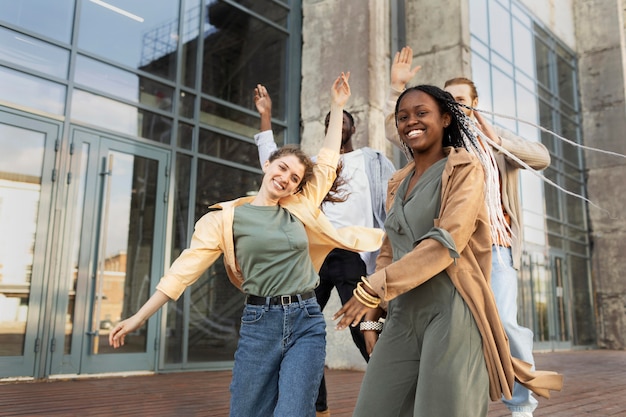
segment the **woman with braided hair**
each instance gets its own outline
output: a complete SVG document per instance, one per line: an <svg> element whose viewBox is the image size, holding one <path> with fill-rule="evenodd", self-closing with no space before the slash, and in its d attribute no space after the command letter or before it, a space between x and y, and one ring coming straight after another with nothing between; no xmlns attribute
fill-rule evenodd
<svg viewBox="0 0 626 417"><path fill-rule="evenodd" d="M434 86L422 85L404 90L396 103L395 116L399 138L413 157L406 166L394 174L388 185L386 236L377 261L376 271L358 286L352 298L335 315L338 329L361 324L369 332L383 312L382 305L387 311L384 330L373 349L354 412L354 417L379 416L479 417L487 415L489 397L510 396L514 378L537 384L537 390L546 394L548 389L560 388L561 377L555 374L532 375L529 365L511 359L507 341L488 282L491 269L491 229L502 230L507 226L488 208L499 201L496 169L488 154L476 139L467 119L450 94Z"/></svg>

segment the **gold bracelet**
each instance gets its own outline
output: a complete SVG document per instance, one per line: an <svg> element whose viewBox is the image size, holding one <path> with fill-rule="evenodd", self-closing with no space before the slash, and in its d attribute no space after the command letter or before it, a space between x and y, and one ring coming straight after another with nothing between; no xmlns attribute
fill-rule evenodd
<svg viewBox="0 0 626 417"><path fill-rule="evenodd" d="M369 289L370 289L374 292L376 292L372 286L367 279L363 276L362 275L361 280Z"/></svg>
<svg viewBox="0 0 626 417"><path fill-rule="evenodd" d="M380 298L377 296L373 296L366 291L361 283L357 284L357 291L361 297L367 300L372 303L380 302Z"/></svg>
<svg viewBox="0 0 626 417"><path fill-rule="evenodd" d="M353 291L353 295L363 304L370 308L377 308L380 303L380 298L376 296L373 296L363 289L362 284L363 283L359 283Z"/></svg>

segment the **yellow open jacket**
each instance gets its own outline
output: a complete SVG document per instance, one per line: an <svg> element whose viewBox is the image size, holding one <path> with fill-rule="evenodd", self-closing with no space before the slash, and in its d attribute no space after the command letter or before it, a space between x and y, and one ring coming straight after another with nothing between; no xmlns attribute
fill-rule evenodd
<svg viewBox="0 0 626 417"><path fill-rule="evenodd" d="M320 209L320 205L335 179L339 154L329 149L322 149L317 158L312 177L299 193L280 200L279 205L290 212L304 224L309 243L309 251L315 270L319 270L327 254L334 248L339 248L356 251L376 251L382 244L383 232L379 229L354 226L335 229ZM217 204L211 207L219 210L207 213L196 223L189 249L184 250L159 282L157 289L173 299L177 299L189 285L193 284L205 270L210 267L223 253L226 271L231 282L241 290L244 279L236 259L233 232L234 210L237 206L251 202L255 197L244 197L238 199Z"/></svg>
<svg viewBox="0 0 626 417"><path fill-rule="evenodd" d="M541 371L531 371L531 365L510 356L508 340L499 318L494 297L489 284L491 269L491 239L483 189L476 186L484 184L484 174L478 160L464 149L447 148L448 158L442 177L441 210L433 226L447 231L453 238L459 258L455 260L448 249L435 239L425 238L410 252L396 262L392 262L392 249L389 240L385 238L378 257L376 272L369 277L369 281L382 299L388 301L420 285L444 269L470 309L481 333L484 353L490 381L490 398L495 401L503 395L511 399L514 378L537 394L549 398L549 390L561 390L562 376L553 372ZM395 173L388 183L387 210L391 208L400 183L415 170L413 161Z"/></svg>

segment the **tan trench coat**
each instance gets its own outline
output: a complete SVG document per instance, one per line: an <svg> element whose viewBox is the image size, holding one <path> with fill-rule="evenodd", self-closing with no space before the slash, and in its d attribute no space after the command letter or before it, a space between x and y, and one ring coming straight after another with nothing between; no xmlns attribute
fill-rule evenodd
<svg viewBox="0 0 626 417"><path fill-rule="evenodd" d="M455 286L472 312L482 337L484 354L490 381L490 398L495 401L503 395L510 400L515 377L522 384L537 394L549 398L549 390L561 390L563 376L547 371L531 371L531 365L518 359L511 357L507 337L500 321L494 297L489 285L491 269L491 236L482 187L475 186L484 184L484 174L478 160L464 149L447 148L448 158L442 177L442 191L439 218L435 219L433 226L446 230L453 238L460 258L454 260L447 249L434 239L424 239L410 252L396 262L392 262L392 249L388 238L384 239L377 262L377 271L369 277L369 281L382 299L388 301L420 285L443 270L447 272ZM414 162L410 162L390 179L388 186L387 210L392 206L396 192L403 179L414 171Z"/></svg>

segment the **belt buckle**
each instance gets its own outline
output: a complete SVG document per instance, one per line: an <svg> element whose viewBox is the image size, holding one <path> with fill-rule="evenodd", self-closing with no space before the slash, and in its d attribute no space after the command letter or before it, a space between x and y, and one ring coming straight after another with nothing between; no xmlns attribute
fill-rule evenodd
<svg viewBox="0 0 626 417"><path fill-rule="evenodd" d="M287 305L292 303L292 296L290 295L283 295L281 296L280 297L282 306Z"/></svg>

